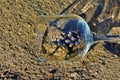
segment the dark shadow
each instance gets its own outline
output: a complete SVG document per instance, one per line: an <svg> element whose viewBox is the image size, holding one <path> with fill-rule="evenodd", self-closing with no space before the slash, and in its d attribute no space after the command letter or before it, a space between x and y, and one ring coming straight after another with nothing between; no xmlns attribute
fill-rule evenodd
<svg viewBox="0 0 120 80"><path fill-rule="evenodd" d="M21 76L19 72L13 72L5 71L3 74L3 76L0 76L0 80L7 80L5 79L10 80L21 80Z"/></svg>
<svg viewBox="0 0 120 80"><path fill-rule="evenodd" d="M74 0L73 2L64 9L61 11L62 12L58 14L63 14L67 12L65 11L67 11L74 5L81 0Z"/></svg>
<svg viewBox="0 0 120 80"><path fill-rule="evenodd" d="M112 25L112 18L109 18L100 23L98 23L97 27L101 29L96 30L95 32L98 33L96 31L101 30L99 31L103 33L101 34L107 34L112 28L111 23Z"/></svg>
<svg viewBox="0 0 120 80"><path fill-rule="evenodd" d="M120 21L117 21L113 22L112 18L109 18L105 20L97 25L97 27L98 27L102 28L99 30L101 30L103 34L105 34L109 33L110 30L114 27L120 27Z"/></svg>
<svg viewBox="0 0 120 80"><path fill-rule="evenodd" d="M84 13L80 13L82 14L77 14L85 20L87 19L87 15Z"/></svg>
<svg viewBox="0 0 120 80"><path fill-rule="evenodd" d="M102 30L103 34L107 34L111 29L111 28L116 26L120 26L120 20L118 21L119 20L115 21L111 18L113 17L111 17L107 19L102 22L99 23L97 20L97 19L99 16L100 15L102 14L100 13L104 13L103 10L103 8L106 6L101 4L101 3L105 3L105 1L104 0L100 0L99 3L99 5L98 5L96 10L93 15L91 19L88 23L88 25L89 25L91 30L97 33L99 31L97 30ZM111 6L115 7L112 5L116 3L118 6L120 10L120 3L119 5L120 1L116 1L115 3L111 4ZM111 10L108 10L110 11L106 12L106 14L110 14ZM97 25L98 26L94 26L93 23L96 23ZM101 29L96 29L96 28L100 28ZM110 5L110 4L109 3L109 5ZM119 10L119 12L120 12L120 11ZM105 28L106 28L106 29L105 30ZM108 29L107 30L107 28L108 28Z"/></svg>
<svg viewBox="0 0 120 80"><path fill-rule="evenodd" d="M118 5L120 9L120 0L118 1Z"/></svg>
<svg viewBox="0 0 120 80"><path fill-rule="evenodd" d="M11 79L16 80L20 80L21 79L20 74L16 72L16 74L15 72L13 76L11 76Z"/></svg>
<svg viewBox="0 0 120 80"><path fill-rule="evenodd" d="M120 27L120 20L118 21L116 21L111 24L111 27L116 27L114 26L119 27Z"/></svg>
<svg viewBox="0 0 120 80"><path fill-rule="evenodd" d="M112 53L120 57L120 44L115 43L105 42L105 43L104 47Z"/></svg>
<svg viewBox="0 0 120 80"><path fill-rule="evenodd" d="M88 23L89 26L92 26L89 28L93 31L97 31L98 30L94 29L95 25L94 27L93 23L99 24L98 23L97 19L98 17L102 12L104 5L99 4L96 9L96 10L93 15L91 19ZM104 3L105 1L104 0L100 0L100 3Z"/></svg>
<svg viewBox="0 0 120 80"><path fill-rule="evenodd" d="M55 74L56 73L58 69L54 69L50 71L50 73Z"/></svg>
<svg viewBox="0 0 120 80"><path fill-rule="evenodd" d="M95 43L92 45L91 46L90 48L89 51L94 48L97 44L98 43Z"/></svg>

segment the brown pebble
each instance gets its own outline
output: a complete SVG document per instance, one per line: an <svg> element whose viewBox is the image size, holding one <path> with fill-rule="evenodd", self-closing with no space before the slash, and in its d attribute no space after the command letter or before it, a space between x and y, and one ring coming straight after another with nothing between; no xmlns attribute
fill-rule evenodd
<svg viewBox="0 0 120 80"><path fill-rule="evenodd" d="M73 46L72 42L70 45L69 43L69 47L72 47Z"/></svg>

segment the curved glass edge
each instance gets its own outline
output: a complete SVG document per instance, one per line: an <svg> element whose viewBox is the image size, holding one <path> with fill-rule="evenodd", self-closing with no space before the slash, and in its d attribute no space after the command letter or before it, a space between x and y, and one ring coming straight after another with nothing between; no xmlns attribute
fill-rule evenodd
<svg viewBox="0 0 120 80"><path fill-rule="evenodd" d="M90 48L91 44L93 40L91 36L91 32L89 27L85 20L84 19L80 17L79 19L82 23L84 26L83 27L85 31L85 41L86 39L85 43L85 47L83 51L82 50L81 54L78 54L79 57L82 58L85 56Z"/></svg>

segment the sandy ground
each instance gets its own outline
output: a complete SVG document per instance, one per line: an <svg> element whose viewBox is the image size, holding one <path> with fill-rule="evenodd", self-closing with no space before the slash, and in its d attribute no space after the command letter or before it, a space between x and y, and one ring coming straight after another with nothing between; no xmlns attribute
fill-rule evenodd
<svg viewBox="0 0 120 80"><path fill-rule="evenodd" d="M73 1L75 0L0 0L0 80L42 80L40 79L47 80L76 80L74 79L81 80L119 80L120 78L120 44L118 43L99 43L94 46L90 49L88 53L83 59L76 61L64 63L65 62L49 61L43 62L39 62L37 58L38 57L40 53L37 53L39 46L36 45L35 36L36 36L35 32L35 28L39 23L41 19L40 20L40 15L43 14L48 15L52 15L64 13L67 14L74 13L79 15L85 19L88 23L92 31L93 31L100 34L120 34L120 0L105 0L107 1L101 0L90 1L88 0L79 0Z"/></svg>

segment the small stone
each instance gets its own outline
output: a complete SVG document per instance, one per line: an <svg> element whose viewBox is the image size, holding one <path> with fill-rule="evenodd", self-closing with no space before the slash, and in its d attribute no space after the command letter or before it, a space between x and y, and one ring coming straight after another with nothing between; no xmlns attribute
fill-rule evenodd
<svg viewBox="0 0 120 80"><path fill-rule="evenodd" d="M77 76L80 76L78 74L74 72L75 73L71 73L71 78L73 79L77 79Z"/></svg>
<svg viewBox="0 0 120 80"><path fill-rule="evenodd" d="M54 54L53 57L54 58L58 60L64 60L68 52L68 48L67 50L66 48L62 46L58 48Z"/></svg>
<svg viewBox="0 0 120 80"><path fill-rule="evenodd" d="M81 39L78 39L78 42L81 42Z"/></svg>
<svg viewBox="0 0 120 80"><path fill-rule="evenodd" d="M71 36L71 40L74 41L77 39L73 37L72 38Z"/></svg>
<svg viewBox="0 0 120 80"><path fill-rule="evenodd" d="M68 34L68 37L72 37L72 33L70 31Z"/></svg>
<svg viewBox="0 0 120 80"><path fill-rule="evenodd" d="M52 73L47 73L48 78L49 77L52 77L53 76Z"/></svg>
<svg viewBox="0 0 120 80"><path fill-rule="evenodd" d="M73 43L71 43L70 42L69 47L72 47L73 45Z"/></svg>
<svg viewBox="0 0 120 80"><path fill-rule="evenodd" d="M48 53L53 53L57 47L56 45L52 44L53 45L46 43L43 44L43 45L45 49Z"/></svg>
<svg viewBox="0 0 120 80"><path fill-rule="evenodd" d="M70 43L72 41L69 40L65 40L66 43Z"/></svg>

